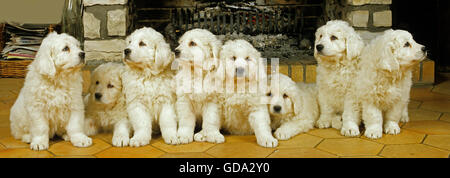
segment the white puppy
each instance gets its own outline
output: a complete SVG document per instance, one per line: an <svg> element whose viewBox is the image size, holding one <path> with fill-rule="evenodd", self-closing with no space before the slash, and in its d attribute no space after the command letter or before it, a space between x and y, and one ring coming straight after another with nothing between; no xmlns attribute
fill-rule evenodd
<svg viewBox="0 0 450 178"><path fill-rule="evenodd" d="M176 116L174 105L176 100L174 76L174 72L168 67L174 59L174 55L170 48L169 44L165 42L164 37L158 32L151 28L144 27L135 31L126 38L127 47L124 51L124 61L126 68L123 74L122 79L126 101L128 115L134 131L134 135L130 140L130 146L138 147L149 144L151 138L152 128L158 130L152 124L160 127L163 140L169 144L178 144Z"/></svg>
<svg viewBox="0 0 450 178"><path fill-rule="evenodd" d="M313 128L316 121L319 115L319 110L317 101L315 85L311 84L300 83L296 84L292 79L285 75L281 74L277 75L275 74L270 76L272 82L266 95L267 100L271 117L272 129L276 129L275 134L276 138L282 140L286 140L300 133L306 132Z"/></svg>
<svg viewBox="0 0 450 178"><path fill-rule="evenodd" d="M15 104L12 106L10 118L11 122L11 132L14 137L28 143L31 142L30 147L34 150L44 150L49 148L49 139L55 135L62 136L66 141L70 140L74 146L85 147L92 145L92 140L83 133L84 119L84 106L82 96L82 80L81 69L84 64L84 52L80 49L78 40L66 34L59 34L52 32L43 40L35 59L29 66L24 85L20 92Z"/></svg>
<svg viewBox="0 0 450 178"><path fill-rule="evenodd" d="M88 127L84 129L88 135L96 134L100 129L106 131L113 130L112 144L117 147L128 146L129 142L130 126L126 109L126 105L125 98L122 92L122 85L121 76L124 69L124 65L110 62L112 63L106 63L99 66L93 71L89 93L84 99L87 100L86 107L86 119L85 124Z"/></svg>
<svg viewBox="0 0 450 178"><path fill-rule="evenodd" d="M341 129L342 126L341 115L344 109L344 104L346 100L346 96L351 86L351 81L354 80L359 56L364 46L364 44L361 38L347 22L338 20L334 20L319 28L316 32L315 48L314 55L318 62L317 74L318 99L320 107L320 115L319 119L316 123L316 126L320 128L327 128L331 126L337 129Z"/></svg>
<svg viewBox="0 0 450 178"><path fill-rule="evenodd" d="M265 65L260 53L249 43L244 40L230 40L225 43L222 48L220 54L220 62L218 76L220 80L224 81L225 85L225 91L220 95L223 106L224 119L222 126L224 129L232 134L255 134L258 144L265 147L276 147L279 141L272 136L270 118L267 106L263 101L263 98L267 89L267 77Z"/></svg>
<svg viewBox="0 0 450 178"><path fill-rule="evenodd" d="M353 107L348 107L348 113L359 113L359 105L362 109L362 116L365 126L365 136L374 139L382 137L383 128L383 116L384 118L384 132L388 134L397 134L401 131L398 124L399 120L408 121L408 107L410 89L412 84L412 68L426 57L425 47L415 42L412 36L409 32L401 30L387 30L383 34L372 40L370 44L364 48L359 66L359 70L352 90L354 94L351 98L355 98L349 101L354 101ZM358 120L360 116L356 114L351 120ZM356 123L352 123L356 129Z"/></svg>
<svg viewBox="0 0 450 178"><path fill-rule="evenodd" d="M177 94L176 109L179 120L178 136L181 143L188 143L193 141L196 120L203 121L202 130L194 136L196 141L205 141L217 143L224 143L224 137L220 132L220 107L217 100L217 94L214 88L215 84L214 81L215 73L218 67L218 63L219 51L222 45L221 41L216 38L216 36L207 30L201 29L193 29L185 33L179 40L179 45L176 49L177 51L177 58L180 68L176 76L177 86Z"/></svg>

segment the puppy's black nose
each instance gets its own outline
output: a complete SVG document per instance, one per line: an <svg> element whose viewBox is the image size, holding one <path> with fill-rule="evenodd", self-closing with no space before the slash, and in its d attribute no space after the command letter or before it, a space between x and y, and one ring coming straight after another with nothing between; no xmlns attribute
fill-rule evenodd
<svg viewBox="0 0 450 178"><path fill-rule="evenodd" d="M124 51L125 56L129 56L129 55L131 52L132 51L128 48L127 47Z"/></svg>
<svg viewBox="0 0 450 178"><path fill-rule="evenodd" d="M178 58L180 54L180 50L176 49L175 49L174 53L175 51L175 56Z"/></svg>
<svg viewBox="0 0 450 178"><path fill-rule="evenodd" d="M237 67L239 68L236 68L236 76L240 77L244 76L245 72L245 68L241 67Z"/></svg>
<svg viewBox="0 0 450 178"><path fill-rule="evenodd" d="M275 112L280 112L282 108L281 106L277 105L276 104L273 108Z"/></svg>
<svg viewBox="0 0 450 178"><path fill-rule="evenodd" d="M84 52L80 52L79 55L80 58L84 60L85 58L85 53Z"/></svg>
<svg viewBox="0 0 450 178"><path fill-rule="evenodd" d="M323 50L324 48L325 47L321 44L320 44L316 45L317 52L318 50L319 52Z"/></svg>
<svg viewBox="0 0 450 178"><path fill-rule="evenodd" d="M100 93L95 93L95 96L96 100L100 100L102 96L102 94Z"/></svg>
<svg viewBox="0 0 450 178"><path fill-rule="evenodd" d="M426 47L425 46L420 49L424 52L426 52Z"/></svg>

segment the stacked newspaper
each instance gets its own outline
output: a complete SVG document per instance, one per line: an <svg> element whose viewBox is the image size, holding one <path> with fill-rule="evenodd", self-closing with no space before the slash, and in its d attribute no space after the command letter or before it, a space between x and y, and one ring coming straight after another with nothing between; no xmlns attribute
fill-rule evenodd
<svg viewBox="0 0 450 178"><path fill-rule="evenodd" d="M21 25L17 24L7 23L5 26L5 34L7 39L5 44L6 44L1 53L3 59L7 60L34 59L37 52L42 41L44 37L48 31L48 26L40 25Z"/></svg>

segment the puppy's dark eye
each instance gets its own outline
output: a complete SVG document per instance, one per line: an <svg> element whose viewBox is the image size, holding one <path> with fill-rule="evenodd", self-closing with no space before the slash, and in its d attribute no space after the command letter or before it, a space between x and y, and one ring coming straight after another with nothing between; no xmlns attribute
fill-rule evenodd
<svg viewBox="0 0 450 178"><path fill-rule="evenodd" d="M66 46L61 50L64 51L70 51L70 48L67 46Z"/></svg>
<svg viewBox="0 0 450 178"><path fill-rule="evenodd" d="M190 47L194 46L198 45L194 42L192 40L189 44L189 46L192 46Z"/></svg>
<svg viewBox="0 0 450 178"><path fill-rule="evenodd" d="M113 88L115 86L111 84L109 84L108 83L107 88Z"/></svg>
<svg viewBox="0 0 450 178"><path fill-rule="evenodd" d="M285 94L284 93L283 98L287 99L285 98L288 98L288 96L289 95Z"/></svg>
<svg viewBox="0 0 450 178"><path fill-rule="evenodd" d="M405 47L411 47L411 44L408 42L406 42L404 46Z"/></svg>
<svg viewBox="0 0 450 178"><path fill-rule="evenodd" d="M145 43L141 41L139 44L139 46L142 46L140 47L145 46L147 45Z"/></svg>
<svg viewBox="0 0 450 178"><path fill-rule="evenodd" d="M232 59L233 60L235 61L236 60L236 56L233 56Z"/></svg>
<svg viewBox="0 0 450 178"><path fill-rule="evenodd" d="M329 37L331 38L329 39L333 41L339 39L337 37L333 35L334 36Z"/></svg>
<svg viewBox="0 0 450 178"><path fill-rule="evenodd" d="M270 92L265 95L271 97L272 95L272 93Z"/></svg>
<svg viewBox="0 0 450 178"><path fill-rule="evenodd" d="M245 60L248 61L251 59L247 56Z"/></svg>
<svg viewBox="0 0 450 178"><path fill-rule="evenodd" d="M97 80L95 84L98 85L99 84L99 80L98 82Z"/></svg>

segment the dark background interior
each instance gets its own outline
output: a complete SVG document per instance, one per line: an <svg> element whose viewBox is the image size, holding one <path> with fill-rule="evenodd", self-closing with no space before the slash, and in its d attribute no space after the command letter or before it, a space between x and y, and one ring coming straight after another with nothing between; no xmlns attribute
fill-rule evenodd
<svg viewBox="0 0 450 178"><path fill-rule="evenodd" d="M429 0L425 1L421 0L393 0L391 7L393 15L393 29L403 29L412 33L417 42L426 46L429 51L429 58L435 61L436 67L435 66L436 72L441 72L450 73L450 63L449 59L450 55L450 1L446 0Z"/></svg>

